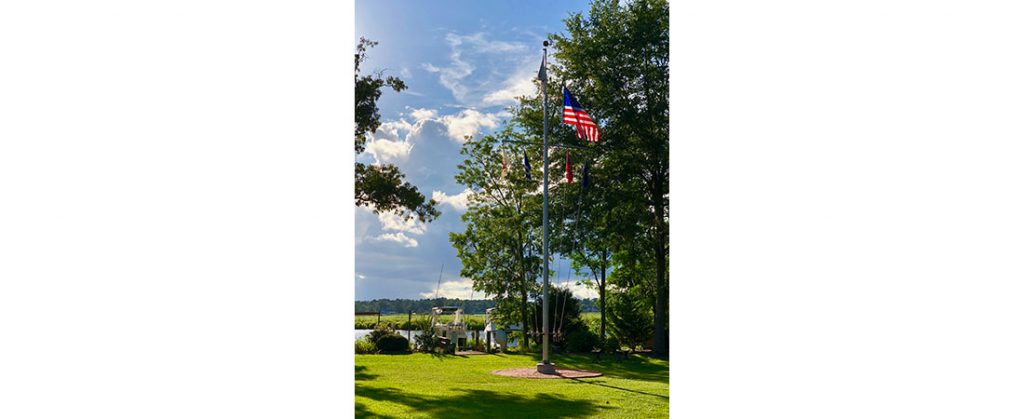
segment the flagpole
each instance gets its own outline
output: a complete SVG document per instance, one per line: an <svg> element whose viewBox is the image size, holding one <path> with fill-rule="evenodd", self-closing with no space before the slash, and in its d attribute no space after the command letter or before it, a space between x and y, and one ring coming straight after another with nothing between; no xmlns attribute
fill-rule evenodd
<svg viewBox="0 0 1024 419"><path fill-rule="evenodd" d="M542 362L537 365L537 371L546 374L555 374L555 366L549 361L549 336L550 332L549 323L549 265L548 214L548 142L547 138L548 128L547 96L546 91L547 78L546 73L546 60L548 41L544 40L543 45L544 54L540 72L542 85L543 109L543 155L544 165L543 174L544 178L543 183L543 296L542 304L543 318L542 325L543 329Z"/></svg>

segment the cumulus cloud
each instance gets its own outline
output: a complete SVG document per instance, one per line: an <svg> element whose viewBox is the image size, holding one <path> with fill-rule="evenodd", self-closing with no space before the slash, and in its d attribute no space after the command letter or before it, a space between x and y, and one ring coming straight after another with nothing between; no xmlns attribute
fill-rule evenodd
<svg viewBox="0 0 1024 419"><path fill-rule="evenodd" d="M420 235L424 234L426 231L426 225L415 218L407 219L397 214L391 213L378 213L378 219L383 230L390 231L396 231Z"/></svg>
<svg viewBox="0 0 1024 419"><path fill-rule="evenodd" d="M403 119L382 122L379 128L372 135L371 140L367 142L365 152L373 156L377 163L395 163L403 161L410 155L413 147L413 140L421 130L426 121L437 120L437 111L430 109L413 109L410 115L413 119L413 123Z"/></svg>
<svg viewBox="0 0 1024 419"><path fill-rule="evenodd" d="M421 108L417 108L412 110L410 114L417 122L429 119L433 119L437 117L437 111L432 109Z"/></svg>
<svg viewBox="0 0 1024 419"><path fill-rule="evenodd" d="M472 290L472 281L469 279L458 279L460 280L442 282L438 289L420 293L421 298L434 298L435 294L439 297L450 298L469 299L470 297L477 298L483 298L482 293L477 293Z"/></svg>
<svg viewBox="0 0 1024 419"><path fill-rule="evenodd" d="M414 239L409 237L402 233L387 233L373 238L378 241L389 241L397 243L403 245L403 247L418 247L418 242Z"/></svg>
<svg viewBox="0 0 1024 419"><path fill-rule="evenodd" d="M412 149L412 144L404 140L398 140L378 139L367 143L365 152L373 156L377 163L398 161L403 159L409 155Z"/></svg>
<svg viewBox="0 0 1024 419"><path fill-rule="evenodd" d="M448 137L460 143L465 142L465 136L477 136L483 128L496 128L502 119L511 116L507 111L489 112L483 112L473 109L464 109L454 114L440 115L437 110L424 108L413 108L409 115L413 119L411 123L403 119L382 124L382 130L386 128L394 133L394 138L398 138L398 132L403 131L408 133L403 140L411 149L412 139L416 133L420 131L427 121L442 123L447 131ZM396 149L399 147L387 143L382 146ZM407 149L400 149L404 151L408 155Z"/></svg>
<svg viewBox="0 0 1024 419"><path fill-rule="evenodd" d="M513 104L517 102L515 98L535 94L538 90L533 81L535 75L531 72L524 72L510 78L504 83L504 87L485 96L483 100L485 104Z"/></svg>
<svg viewBox="0 0 1024 419"><path fill-rule="evenodd" d="M461 143L465 141L465 136L473 136L479 133L482 127L493 128L497 127L500 118L494 113L484 113L471 109L465 109L456 114L442 116L439 120L446 126L449 137Z"/></svg>
<svg viewBox="0 0 1024 419"><path fill-rule="evenodd" d="M439 203L448 205L460 212L464 212L468 207L468 200L470 195L472 195L472 191L467 187L463 192L455 195L448 195L444 192L435 190L432 194L432 198Z"/></svg>

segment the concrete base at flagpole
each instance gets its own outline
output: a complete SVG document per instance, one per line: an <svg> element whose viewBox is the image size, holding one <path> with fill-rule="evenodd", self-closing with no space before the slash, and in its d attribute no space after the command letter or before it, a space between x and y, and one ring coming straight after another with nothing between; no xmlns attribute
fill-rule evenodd
<svg viewBox="0 0 1024 419"><path fill-rule="evenodd" d="M537 372L544 374L556 374L555 364L551 363L541 363L536 364Z"/></svg>

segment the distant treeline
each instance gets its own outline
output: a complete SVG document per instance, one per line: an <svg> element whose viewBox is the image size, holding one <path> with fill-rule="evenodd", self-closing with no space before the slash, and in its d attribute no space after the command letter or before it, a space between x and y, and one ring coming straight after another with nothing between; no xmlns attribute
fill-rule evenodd
<svg viewBox="0 0 1024 419"><path fill-rule="evenodd" d="M431 308L435 306L451 306L462 307L466 314L484 314L487 309L495 306L495 302L491 300L466 300L458 299L439 298L418 300L404 299L378 299L367 301L355 301L355 312L375 312L380 311L385 314L392 313L406 313L410 310L415 313L429 313ZM580 299L581 312L598 312L599 310L595 299Z"/></svg>

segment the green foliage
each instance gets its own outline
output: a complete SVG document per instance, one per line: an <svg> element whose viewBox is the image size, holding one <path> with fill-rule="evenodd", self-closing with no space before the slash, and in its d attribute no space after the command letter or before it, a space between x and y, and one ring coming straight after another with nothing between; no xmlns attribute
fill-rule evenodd
<svg viewBox="0 0 1024 419"><path fill-rule="evenodd" d="M414 336L414 343L415 341L414 349L423 352L436 352L441 347L442 343L441 338L431 333L423 333L418 335Z"/></svg>
<svg viewBox="0 0 1024 419"><path fill-rule="evenodd" d="M564 346L568 335L577 330L585 328L579 308L579 301L568 288L563 288L556 286L549 286L549 324L553 333L551 343L558 346ZM533 305L532 311L534 315L533 322L537 325L539 330L543 320L542 314L543 298L538 298Z"/></svg>
<svg viewBox="0 0 1024 419"><path fill-rule="evenodd" d="M368 339L368 336L363 336L363 337L355 341L355 354L373 354L377 353L377 348L375 344Z"/></svg>
<svg viewBox="0 0 1024 419"><path fill-rule="evenodd" d="M395 334L394 330L390 327L384 324L376 326L366 337L372 343L377 344L380 338L387 336Z"/></svg>
<svg viewBox="0 0 1024 419"><path fill-rule="evenodd" d="M622 349L622 344L617 338L613 336L607 337L602 345L602 351L606 353L613 353L617 352Z"/></svg>
<svg viewBox="0 0 1024 419"><path fill-rule="evenodd" d="M525 329L531 329L527 299L537 292L537 278L541 261L540 197L536 192L538 180L527 180L514 166L507 177L501 177L502 154L509 156L511 161L522 155L522 149L503 144L503 140L519 139L519 134L506 127L499 134L465 142L460 152L467 157L460 166L455 180L472 191L468 209L461 217L466 226L466 231L450 233L450 239L462 264L461 276L472 279L474 290L493 298L496 304L495 317L505 324L522 322Z"/></svg>
<svg viewBox="0 0 1024 419"><path fill-rule="evenodd" d="M600 339L596 334L585 328L581 328L574 331L567 336L566 340L565 351L572 353L589 352L600 346Z"/></svg>
<svg viewBox="0 0 1024 419"><path fill-rule="evenodd" d="M382 353L392 353L405 352L409 350L409 342L406 337L393 333L379 337L375 344L378 350Z"/></svg>
<svg viewBox="0 0 1024 419"><path fill-rule="evenodd" d="M651 308L646 298L642 296L639 289L613 292L608 296L609 304L609 323L611 334L623 344L631 349L639 348L653 336L653 320Z"/></svg>
<svg viewBox="0 0 1024 419"><path fill-rule="evenodd" d="M640 265L619 254L624 246L646 246L647 252L630 252L630 256L650 255L654 273L638 285L654 296L655 319L659 332L655 337L655 351L667 354L668 271L669 111L668 83L669 79L669 6L666 0L637 0L626 3L612 0L594 0L588 13L574 13L564 20L566 32L549 36L554 44L556 61L550 73L570 87L590 114L601 126L601 143L593 147L591 175L597 178L597 189L602 189L601 202L614 204L595 212L594 226L602 229L599 235L605 244L584 237L590 256L582 255L575 260L584 265L593 265L595 254L608 244L620 263ZM602 223L600 217L631 222ZM587 216L581 216L581 224L587 221Z"/></svg>
<svg viewBox="0 0 1024 419"><path fill-rule="evenodd" d="M355 163L355 199L357 205L372 208L375 213L386 212L398 212L410 217L414 216L425 222L433 220L440 215L433 199L427 200L415 186L403 181L404 175L392 164L373 165ZM364 152L368 136L377 130L381 124L377 102L385 86L399 92L407 88L403 81L393 76L383 78L380 72L367 75L360 75L360 66L366 57L366 51L378 43L360 37L355 56L355 131L354 146L357 154Z"/></svg>

